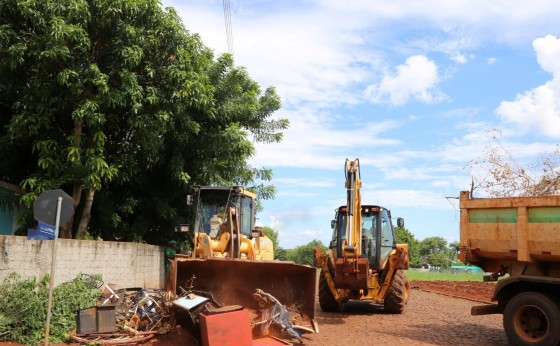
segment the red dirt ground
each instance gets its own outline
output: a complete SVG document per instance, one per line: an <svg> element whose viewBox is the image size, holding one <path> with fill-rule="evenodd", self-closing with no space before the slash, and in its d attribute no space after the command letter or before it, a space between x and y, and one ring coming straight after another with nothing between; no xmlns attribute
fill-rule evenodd
<svg viewBox="0 0 560 346"><path fill-rule="evenodd" d="M349 304L348 315L344 317L339 314L323 313L319 307L316 308L315 316L319 324L320 334L307 334L304 339L304 345L337 345L348 344L341 340L341 335L363 335L365 330L371 329L372 324L364 330L364 324L372 313L376 321L371 323L383 323L383 319L391 319L386 329L376 332L369 330L374 336L375 344L384 342L396 345L447 345L452 342L458 345L502 345L507 344L501 325L501 315L494 315L479 319L470 316L470 306L475 305L479 302L490 302L495 283L464 281L412 281L411 285L412 289L410 302L403 315L386 315L380 310L370 305ZM196 340L179 326L176 332L164 336L160 336L146 344L150 346L197 346ZM410 326L423 320L432 322L442 320L444 329L436 329L431 325L418 335L411 339L411 333ZM427 296L422 300L419 296L423 295L421 291L436 293L433 297ZM462 298L476 302L459 304L461 299L458 300L452 297ZM370 343L372 339L370 335L359 343ZM341 322L332 322L335 317L342 318ZM291 342L297 345L297 340L292 339ZM467 322L467 318L472 318L472 322ZM466 332L467 336L461 335Z"/></svg>
<svg viewBox="0 0 560 346"><path fill-rule="evenodd" d="M485 302L490 302L495 287L495 283L486 282L458 281L414 281L410 283L412 288L462 298Z"/></svg>
<svg viewBox="0 0 560 346"><path fill-rule="evenodd" d="M445 345L452 341L456 344L467 345L507 345L501 325L501 315L490 315L486 317L470 316L470 306L490 301L495 284L479 282L431 281L413 281L410 301L403 315L387 315L374 306L367 305L350 304L347 312L340 314L324 313L316 306L316 319L319 324L320 334L306 334L303 341L308 345L337 345L342 333L352 336L362 335L365 329L372 332L378 343L384 340L395 345L413 344L418 345ZM197 342L188 331L178 326L172 333L159 336L143 344L149 346L197 346ZM416 336L413 331L423 318L432 324L427 328L418 326L423 331ZM388 325L378 331L373 331L372 326L384 324ZM0 346L20 346L15 343L0 342ZM437 327L443 329L435 329L433 338L429 331ZM363 341L369 344L370 335ZM451 297L464 298L468 300L457 299ZM436 324L440 322L444 328ZM462 322L455 326L458 320Z"/></svg>

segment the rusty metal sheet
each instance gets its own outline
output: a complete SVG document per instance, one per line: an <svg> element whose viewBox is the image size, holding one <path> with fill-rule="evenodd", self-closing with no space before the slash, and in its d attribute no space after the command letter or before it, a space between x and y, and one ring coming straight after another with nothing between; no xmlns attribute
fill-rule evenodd
<svg viewBox="0 0 560 346"><path fill-rule="evenodd" d="M102 306L97 308L97 333L108 333L115 332L117 329L115 323L115 312L116 306Z"/></svg>
<svg viewBox="0 0 560 346"><path fill-rule="evenodd" d="M186 288L190 279L195 276L193 289L211 292L219 303L227 305L240 305L253 310L259 309L258 303L253 299L252 295L256 289L261 289L271 294L287 307L294 307L310 319L314 319L314 308L316 296L316 286L317 270L311 266L298 265L292 262L274 261L252 261L240 259L201 259L179 258L176 262L176 274L175 279L176 287Z"/></svg>
<svg viewBox="0 0 560 346"><path fill-rule="evenodd" d="M337 258L335 261L335 286L338 288L353 290L361 290L359 289L367 290L368 284L369 262L367 258L360 258L356 259L356 263L350 262L347 263L344 258Z"/></svg>
<svg viewBox="0 0 560 346"><path fill-rule="evenodd" d="M90 333L94 333L97 331L96 316L96 309L97 308L93 307L79 310L78 309L76 317L77 333L82 334Z"/></svg>

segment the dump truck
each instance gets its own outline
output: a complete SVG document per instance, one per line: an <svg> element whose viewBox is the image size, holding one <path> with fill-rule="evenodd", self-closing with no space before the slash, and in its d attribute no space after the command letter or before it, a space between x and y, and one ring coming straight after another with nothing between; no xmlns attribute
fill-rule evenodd
<svg viewBox="0 0 560 346"><path fill-rule="evenodd" d="M509 340L516 345L560 345L560 195L532 197L483 198L473 198L468 191L460 192L460 260L484 269L484 281L498 281L492 296L492 304L475 306L471 310L471 315L502 314L504 330Z"/></svg>
<svg viewBox="0 0 560 346"><path fill-rule="evenodd" d="M191 249L189 254L176 256L169 273L170 285L168 289L175 291L193 289L210 293L216 301L223 305L239 305L252 310L262 309L263 301L255 299L255 292L266 292L286 307L299 324L318 331L314 316L317 274L315 268L286 261L275 261L273 243L263 232L262 227L256 225L256 195L242 186L193 186L194 194L187 196L187 200L192 216L192 223L177 226L177 231L187 239Z"/></svg>
<svg viewBox="0 0 560 346"><path fill-rule="evenodd" d="M375 205L362 205L360 191L362 184L360 174L359 159L345 161L345 186L347 190L347 204L336 209L334 219L330 222L333 233L328 252L323 253L319 247L315 251L315 265L321 269L319 281L319 302L322 310L332 312L341 311L344 303L350 300L361 300L383 305L386 312L393 313L402 313L408 301L410 285L403 271L409 267L408 244L397 244L392 223L390 209ZM404 227L404 220L398 217L397 222L399 227Z"/></svg>

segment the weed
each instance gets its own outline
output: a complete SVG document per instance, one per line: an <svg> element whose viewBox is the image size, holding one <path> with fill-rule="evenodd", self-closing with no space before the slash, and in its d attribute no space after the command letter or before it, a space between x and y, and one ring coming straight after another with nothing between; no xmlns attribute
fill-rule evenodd
<svg viewBox="0 0 560 346"><path fill-rule="evenodd" d="M23 279L16 273L10 273L0 285L0 340L17 342L31 345L35 345L44 340L49 284L49 275L45 275L40 281L35 278ZM53 343L69 341L67 336L76 326L76 310L96 305L96 299L101 290L93 288L83 281L80 274L76 279L70 282L66 282L56 287L53 292L53 299L49 341Z"/></svg>

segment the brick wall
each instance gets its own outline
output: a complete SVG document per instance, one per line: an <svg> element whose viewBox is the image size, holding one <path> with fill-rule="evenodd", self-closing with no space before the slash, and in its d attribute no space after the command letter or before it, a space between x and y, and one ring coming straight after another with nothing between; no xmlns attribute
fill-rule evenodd
<svg viewBox="0 0 560 346"><path fill-rule="evenodd" d="M102 274L104 282L115 284L118 288L129 287L164 288L163 248L158 246L124 242L112 242L81 240L59 239L57 243L57 250L55 274L55 285L72 280L80 273L93 274ZM35 277L40 278L51 272L53 240L29 240L22 236L0 236L0 283L10 272L18 272L23 278Z"/></svg>

